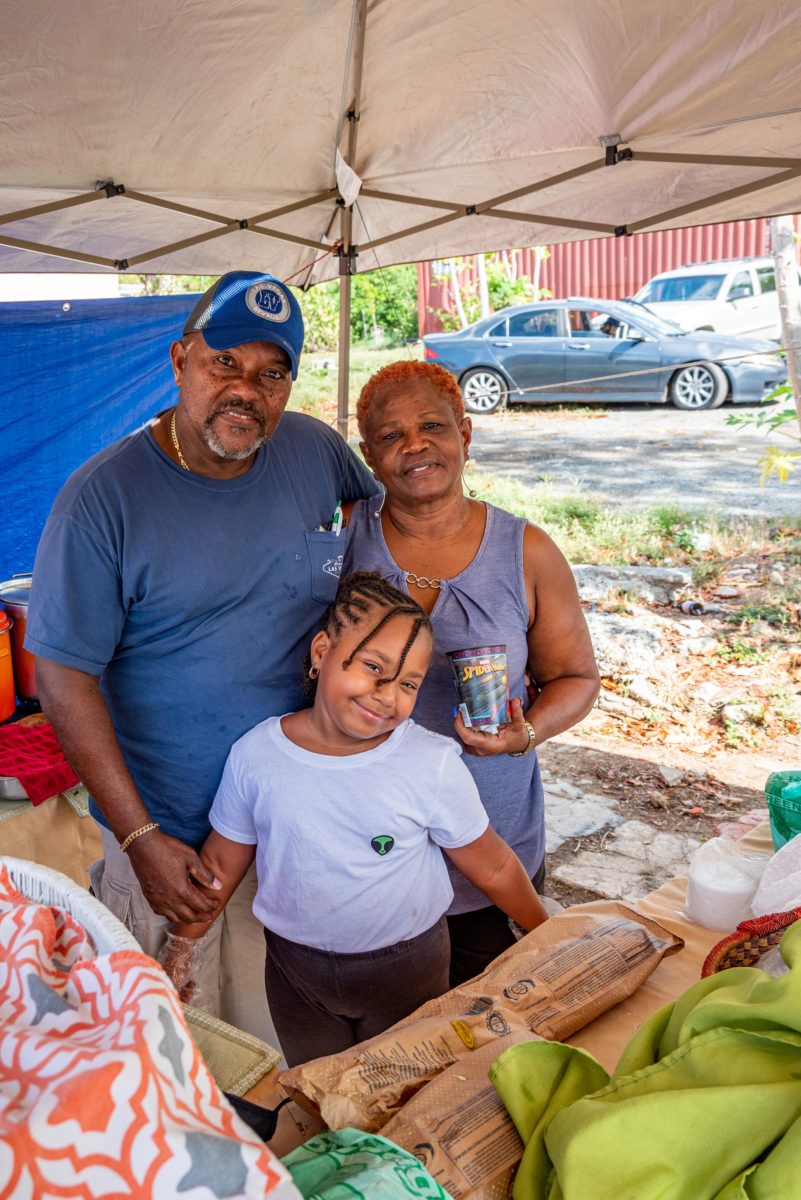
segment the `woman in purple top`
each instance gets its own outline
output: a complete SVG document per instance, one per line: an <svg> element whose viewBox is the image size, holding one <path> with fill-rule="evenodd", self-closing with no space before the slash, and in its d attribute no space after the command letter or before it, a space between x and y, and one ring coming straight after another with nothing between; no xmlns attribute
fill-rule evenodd
<svg viewBox="0 0 801 1200"><path fill-rule="evenodd" d="M386 494L346 506L347 540L343 571L376 570L429 611L435 634L435 653L415 708L416 722L460 740L492 825L519 855L539 891L544 878L544 819L542 785L534 746L577 723L590 710L600 686L596 663L570 567L548 535L523 519L463 494L462 474L468 455L472 430L456 380L438 365L418 361L391 364L376 373L363 388L357 407L362 452ZM507 646L512 719L495 734L467 727L455 712L456 698L447 651L499 644ZM514 941L505 916L453 870L454 901L449 915L452 985L474 976Z"/></svg>

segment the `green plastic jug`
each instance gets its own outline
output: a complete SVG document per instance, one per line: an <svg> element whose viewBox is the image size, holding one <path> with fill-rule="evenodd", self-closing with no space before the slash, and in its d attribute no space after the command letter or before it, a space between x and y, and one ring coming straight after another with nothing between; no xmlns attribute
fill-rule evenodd
<svg viewBox="0 0 801 1200"><path fill-rule="evenodd" d="M766 803L768 807L773 844L776 851L792 838L801 832L801 770L789 770L772 773L768 778L765 790Z"/></svg>

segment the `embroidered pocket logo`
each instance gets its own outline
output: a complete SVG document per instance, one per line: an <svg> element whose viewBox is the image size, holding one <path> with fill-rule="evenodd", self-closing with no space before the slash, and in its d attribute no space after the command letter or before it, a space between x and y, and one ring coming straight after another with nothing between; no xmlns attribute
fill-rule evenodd
<svg viewBox="0 0 801 1200"><path fill-rule="evenodd" d="M379 835L372 838L370 844L372 849L380 856L385 856L394 847L394 838L388 835Z"/></svg>

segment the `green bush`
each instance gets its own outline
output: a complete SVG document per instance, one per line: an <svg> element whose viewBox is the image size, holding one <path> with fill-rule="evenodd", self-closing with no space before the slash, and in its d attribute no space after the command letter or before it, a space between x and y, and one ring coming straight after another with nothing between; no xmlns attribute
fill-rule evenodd
<svg viewBox="0 0 801 1200"><path fill-rule="evenodd" d="M351 294L351 338L354 343L369 343L377 345L398 346L418 337L417 292L417 266L406 264L358 275L353 278ZM306 328L306 349L310 351L336 350L338 345L340 281L331 281L297 293L303 311Z"/></svg>

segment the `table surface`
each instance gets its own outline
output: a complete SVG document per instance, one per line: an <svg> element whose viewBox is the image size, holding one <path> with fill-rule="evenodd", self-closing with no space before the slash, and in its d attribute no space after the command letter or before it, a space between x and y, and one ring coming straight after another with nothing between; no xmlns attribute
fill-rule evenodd
<svg viewBox="0 0 801 1200"><path fill-rule="evenodd" d="M611 1073L630 1039L648 1017L660 1007L673 1001L700 978L704 960L709 952L730 930L707 929L689 920L683 913L686 895L687 876L683 875L670 880L632 907L644 915L655 920L684 940L683 948L662 960L653 973L635 993L565 1040L588 1051ZM284 1155L324 1127L295 1104L287 1104L280 1114L276 1136L269 1144L276 1154ZM274 1068L247 1093L247 1099L271 1109L284 1097L279 1082L279 1068ZM767 820L740 840L744 850L766 854L774 851Z"/></svg>
<svg viewBox="0 0 801 1200"><path fill-rule="evenodd" d="M630 1038L655 1010L675 999L699 979L706 954L731 930L707 930L683 916L687 879L685 875L669 880L634 906L640 913L654 919L685 940L684 948L664 959L642 986L631 996L570 1037L567 1042L589 1051L611 1073ZM0 823L0 853L26 858L60 870L87 887L86 864L103 855L96 823L90 818L80 819L63 796L56 796L35 808L31 806ZM278 1131L270 1146L280 1155L303 1142L323 1126L292 1103L279 1113ZM270 1109L282 1100L278 1068L272 1070L247 1093L247 1098ZM767 820L738 843L748 851L770 853L773 849Z"/></svg>

